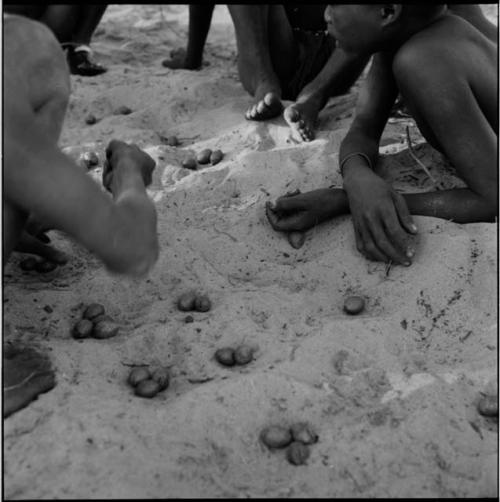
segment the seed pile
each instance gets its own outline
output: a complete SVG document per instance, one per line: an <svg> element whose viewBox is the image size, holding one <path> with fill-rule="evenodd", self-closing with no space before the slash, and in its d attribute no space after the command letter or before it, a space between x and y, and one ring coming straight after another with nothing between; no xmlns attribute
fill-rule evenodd
<svg viewBox="0 0 500 502"><path fill-rule="evenodd" d="M58 267L58 264L49 260L41 259L37 259L33 257L29 257L19 262L19 267L24 271L35 271L39 273L46 273L50 272L54 270Z"/></svg>
<svg viewBox="0 0 500 502"><path fill-rule="evenodd" d="M135 367L130 373L127 381L129 385L135 388L135 394L140 397L152 398L162 391L168 388L170 381L170 376L168 370L162 367L156 368L152 373L147 367Z"/></svg>
<svg viewBox="0 0 500 502"><path fill-rule="evenodd" d="M96 303L92 303L85 309L82 315L82 319L75 324L73 328L72 334L75 339L81 339L91 337L98 339L105 339L113 337L119 333L120 327L110 316L106 315L104 307L100 304Z"/></svg>
<svg viewBox="0 0 500 502"><path fill-rule="evenodd" d="M216 351L214 355L215 359L222 365L230 367L236 365L245 365L251 362L253 359L255 349L247 345L243 344L234 349L230 347L221 348Z"/></svg>
<svg viewBox="0 0 500 502"><path fill-rule="evenodd" d="M182 294L177 301L177 306L180 311L189 311L206 312L210 310L212 305L210 300L208 296L199 294L193 291Z"/></svg>
<svg viewBox="0 0 500 502"><path fill-rule="evenodd" d="M286 457L289 462L294 465L300 465L305 464L310 454L310 446L318 441L318 436L308 424L304 422L297 422L290 427L286 427L279 425L274 425L267 427L261 431L260 438L263 443L270 449L278 449L287 448Z"/></svg>
<svg viewBox="0 0 500 502"><path fill-rule="evenodd" d="M185 159L182 163L182 167L192 170L197 170L199 164L204 165L210 163L211 165L215 165L221 161L223 157L222 151L218 149L213 151L210 149L204 149L196 155L196 157L191 156Z"/></svg>

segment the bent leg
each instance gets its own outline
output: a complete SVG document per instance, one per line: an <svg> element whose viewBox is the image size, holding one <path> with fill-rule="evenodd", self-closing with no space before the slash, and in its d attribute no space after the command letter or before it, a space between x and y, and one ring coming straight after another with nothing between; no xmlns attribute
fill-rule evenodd
<svg viewBox="0 0 500 502"><path fill-rule="evenodd" d="M273 62L278 60L279 47L288 54L291 30L281 23L289 23L281 5L228 5L235 29L238 51L238 70L243 87L255 98L253 106L247 110L245 115L247 119L256 120L265 120L279 115L282 109L280 80L276 70L283 71L280 64L279 68L274 67ZM272 42L269 36L269 32L273 33ZM277 24L270 25L271 18ZM283 39L279 38L281 33L285 35ZM293 60L287 57L288 62ZM279 10L283 11L281 16Z"/></svg>
<svg viewBox="0 0 500 502"><path fill-rule="evenodd" d="M300 93L296 102L285 109L284 116L293 133L299 140L308 141L313 140L315 124L319 113L329 98L347 93L360 75L370 58L347 53L340 48L336 48L320 72Z"/></svg>
<svg viewBox="0 0 500 502"><path fill-rule="evenodd" d="M171 52L171 59L167 59L162 62L162 65L171 69L183 69L196 70L201 67L203 58L203 51L210 27L213 11L216 4L189 4L189 25L187 49L176 49Z"/></svg>

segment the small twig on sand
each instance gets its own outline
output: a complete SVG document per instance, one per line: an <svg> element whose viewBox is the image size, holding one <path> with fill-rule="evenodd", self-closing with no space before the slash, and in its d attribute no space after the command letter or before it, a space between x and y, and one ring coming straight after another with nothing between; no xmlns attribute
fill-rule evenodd
<svg viewBox="0 0 500 502"><path fill-rule="evenodd" d="M392 266L392 260L389 260L388 264L386 265L385 272L385 277L388 277L389 275L390 270Z"/></svg>
<svg viewBox="0 0 500 502"><path fill-rule="evenodd" d="M406 126L406 136L409 152L411 156L424 171L433 183L436 189L440 190L444 187L435 179L427 168L420 160L416 155L413 148L410 137L409 128L410 127Z"/></svg>

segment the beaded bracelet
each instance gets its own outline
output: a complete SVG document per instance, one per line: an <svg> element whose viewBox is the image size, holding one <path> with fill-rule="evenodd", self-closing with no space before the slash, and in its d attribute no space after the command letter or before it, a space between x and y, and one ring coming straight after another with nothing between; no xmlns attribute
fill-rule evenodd
<svg viewBox="0 0 500 502"><path fill-rule="evenodd" d="M361 152L353 152L347 155L341 160L339 168L341 174L343 177L343 168L346 161L355 156L358 155L364 158L367 162L370 168L370 169L374 170L373 169L372 163L369 157L365 154Z"/></svg>

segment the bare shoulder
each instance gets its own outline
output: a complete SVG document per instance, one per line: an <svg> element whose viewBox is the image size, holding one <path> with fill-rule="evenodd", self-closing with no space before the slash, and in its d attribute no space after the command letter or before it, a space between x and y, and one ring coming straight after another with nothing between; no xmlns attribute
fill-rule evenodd
<svg viewBox="0 0 500 502"><path fill-rule="evenodd" d="M400 47L393 60L393 71L410 71L425 68L431 72L438 71L448 71L459 63L467 62L466 68L470 68L474 60L474 54L493 45L477 30L469 23L460 17L455 15L449 14L413 36Z"/></svg>

